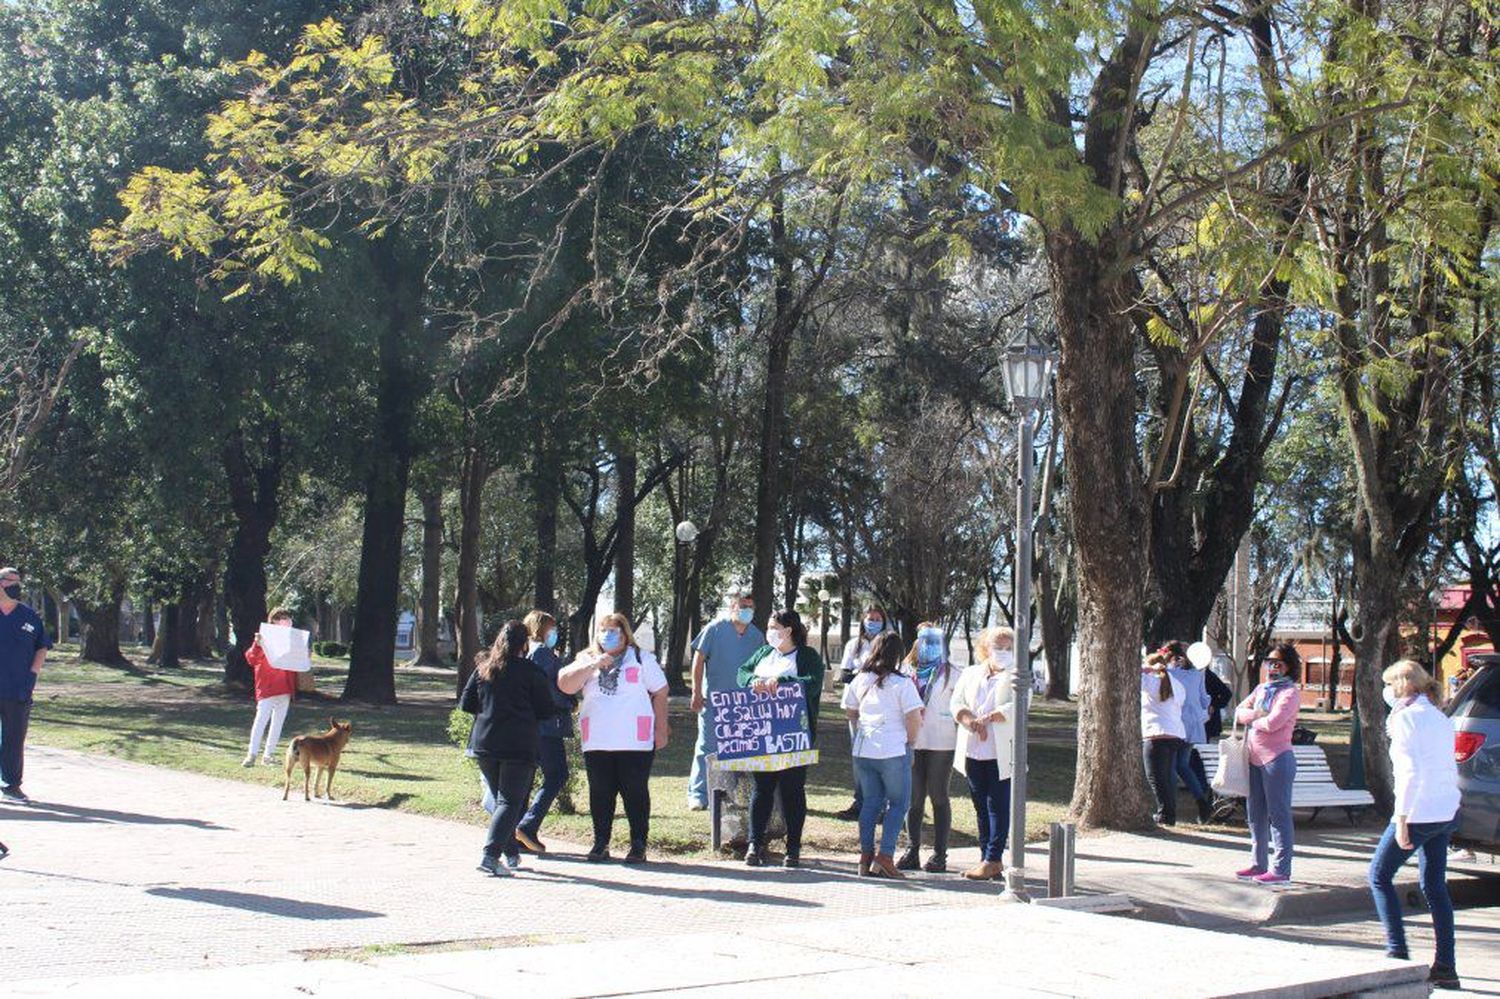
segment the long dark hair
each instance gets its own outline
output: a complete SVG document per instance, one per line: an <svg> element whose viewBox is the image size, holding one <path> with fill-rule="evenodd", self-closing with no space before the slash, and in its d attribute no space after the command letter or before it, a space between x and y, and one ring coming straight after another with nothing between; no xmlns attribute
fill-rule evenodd
<svg viewBox="0 0 1500 999"><path fill-rule="evenodd" d="M516 620L509 620L502 627L494 643L476 665L476 670L486 682L495 679L503 670L507 659L524 657L528 646L530 634L525 624Z"/></svg>
<svg viewBox="0 0 1500 999"><path fill-rule="evenodd" d="M1296 648L1291 643L1281 642L1273 646L1272 651L1279 652L1285 667L1285 676L1295 683L1300 681L1302 668L1302 661Z"/></svg>
<svg viewBox="0 0 1500 999"><path fill-rule="evenodd" d="M900 661L903 651L901 639L894 631L888 630L879 634L875 639L861 666L860 672L873 674L876 678L876 685L882 687L885 678L899 671Z"/></svg>
<svg viewBox="0 0 1500 999"><path fill-rule="evenodd" d="M807 630L798 613L791 609L777 611L771 615L771 620L787 629L790 633L795 646L800 648L807 644Z"/></svg>

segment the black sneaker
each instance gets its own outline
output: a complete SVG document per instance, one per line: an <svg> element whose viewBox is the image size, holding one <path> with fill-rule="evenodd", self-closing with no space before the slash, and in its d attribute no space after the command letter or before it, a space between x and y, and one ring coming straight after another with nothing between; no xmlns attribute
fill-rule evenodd
<svg viewBox="0 0 1500 999"><path fill-rule="evenodd" d="M1213 817L1214 807L1212 801L1205 797L1197 802L1199 824L1207 824L1211 822Z"/></svg>
<svg viewBox="0 0 1500 999"><path fill-rule="evenodd" d="M623 860L623 863L630 865L642 865L647 863L646 848L642 845L632 845Z"/></svg>
<svg viewBox="0 0 1500 999"><path fill-rule="evenodd" d="M1454 968L1435 964L1430 967L1428 981L1432 988L1444 990L1457 990L1461 988L1461 983Z"/></svg>
<svg viewBox="0 0 1500 999"><path fill-rule="evenodd" d="M481 860L477 868L480 872L493 877L505 877L510 875L509 870L502 866L497 858L486 855Z"/></svg>
<svg viewBox="0 0 1500 999"><path fill-rule="evenodd" d="M923 866L923 870L929 873L947 873L946 858L944 854L933 854Z"/></svg>
<svg viewBox="0 0 1500 999"><path fill-rule="evenodd" d="M6 786L0 789L0 793L5 799L21 803L28 803L30 799L19 786Z"/></svg>
<svg viewBox="0 0 1500 999"><path fill-rule="evenodd" d="M760 850L752 845L746 852L744 859L745 865L749 867L763 867L766 863L766 857Z"/></svg>
<svg viewBox="0 0 1500 999"><path fill-rule="evenodd" d="M596 845L587 853L586 858L587 862L596 863L606 862L611 859L608 847L607 845Z"/></svg>
<svg viewBox="0 0 1500 999"><path fill-rule="evenodd" d="M915 849L909 849L902 854L896 863L896 869L906 871L915 871L921 868L918 854Z"/></svg>
<svg viewBox="0 0 1500 999"><path fill-rule="evenodd" d="M800 868L800 859L798 855L789 853L784 858L782 864L783 868L790 869Z"/></svg>
<svg viewBox="0 0 1500 999"><path fill-rule="evenodd" d="M857 821L860 815L861 807L858 803L854 803L845 809L834 814L835 818L848 821Z"/></svg>

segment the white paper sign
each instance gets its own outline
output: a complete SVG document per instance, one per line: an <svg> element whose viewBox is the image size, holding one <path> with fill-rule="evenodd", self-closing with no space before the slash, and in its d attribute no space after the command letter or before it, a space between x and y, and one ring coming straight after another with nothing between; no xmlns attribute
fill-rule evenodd
<svg viewBox="0 0 1500 999"><path fill-rule="evenodd" d="M309 641L310 633L293 627L262 623L259 631L260 645L272 667L288 671L305 672L310 670Z"/></svg>

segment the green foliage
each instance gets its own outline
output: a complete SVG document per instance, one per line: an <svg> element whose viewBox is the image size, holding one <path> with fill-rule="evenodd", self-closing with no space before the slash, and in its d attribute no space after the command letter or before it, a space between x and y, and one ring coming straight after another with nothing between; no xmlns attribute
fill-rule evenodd
<svg viewBox="0 0 1500 999"><path fill-rule="evenodd" d="M313 653L321 657L328 658L347 658L349 654L349 646L345 643L333 641L320 641L313 643Z"/></svg>

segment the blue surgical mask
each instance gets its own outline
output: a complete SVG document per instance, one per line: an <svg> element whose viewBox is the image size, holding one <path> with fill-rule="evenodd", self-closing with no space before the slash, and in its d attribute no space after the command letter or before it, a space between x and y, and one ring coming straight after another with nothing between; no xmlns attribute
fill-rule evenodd
<svg viewBox="0 0 1500 999"><path fill-rule="evenodd" d="M878 635L884 629L884 624L882 620L865 620L863 626L865 633L870 636Z"/></svg>
<svg viewBox="0 0 1500 999"><path fill-rule="evenodd" d="M747 624L751 623L754 613L754 609L747 607L740 607L735 612L735 619L742 624Z"/></svg>
<svg viewBox="0 0 1500 999"><path fill-rule="evenodd" d="M619 650L623 644L622 636L619 629L609 628L601 631L600 636L600 644L602 649L607 652L614 652Z"/></svg>
<svg viewBox="0 0 1500 999"><path fill-rule="evenodd" d="M558 634L556 629L551 629L544 635L543 644L550 649L556 646L558 639Z"/></svg>

